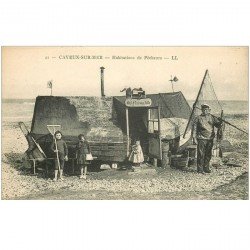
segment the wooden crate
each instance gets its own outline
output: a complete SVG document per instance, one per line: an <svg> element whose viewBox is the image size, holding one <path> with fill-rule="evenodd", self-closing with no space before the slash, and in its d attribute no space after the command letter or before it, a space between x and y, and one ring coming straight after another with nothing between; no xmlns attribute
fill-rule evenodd
<svg viewBox="0 0 250 250"><path fill-rule="evenodd" d="M197 145L189 145L189 147L188 145L186 149L189 153L189 157L194 158L194 159L197 158Z"/></svg>
<svg viewBox="0 0 250 250"><path fill-rule="evenodd" d="M172 155L170 158L170 164L172 168L181 169L186 168L184 167L188 167L189 160L189 156L177 155Z"/></svg>

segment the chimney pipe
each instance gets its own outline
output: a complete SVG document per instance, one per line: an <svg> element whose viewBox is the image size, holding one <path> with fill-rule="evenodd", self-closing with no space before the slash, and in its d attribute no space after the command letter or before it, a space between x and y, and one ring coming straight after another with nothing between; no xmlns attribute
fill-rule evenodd
<svg viewBox="0 0 250 250"><path fill-rule="evenodd" d="M101 74L101 97L105 97L104 90L104 69L106 69L102 66L101 68L100 66Z"/></svg>

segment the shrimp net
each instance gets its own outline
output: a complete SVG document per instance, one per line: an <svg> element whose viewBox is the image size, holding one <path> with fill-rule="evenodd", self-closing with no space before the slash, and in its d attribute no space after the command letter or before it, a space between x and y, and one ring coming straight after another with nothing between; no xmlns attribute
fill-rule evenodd
<svg viewBox="0 0 250 250"><path fill-rule="evenodd" d="M205 104L209 105L210 109L210 113L215 116L223 118L223 109L217 97L214 89L212 83L208 70L206 70L198 95L195 102L194 101L192 112L185 130L183 137L184 138L189 130L192 129L194 121L197 116L201 114L201 105ZM223 136L222 130L217 134L220 134L220 140Z"/></svg>

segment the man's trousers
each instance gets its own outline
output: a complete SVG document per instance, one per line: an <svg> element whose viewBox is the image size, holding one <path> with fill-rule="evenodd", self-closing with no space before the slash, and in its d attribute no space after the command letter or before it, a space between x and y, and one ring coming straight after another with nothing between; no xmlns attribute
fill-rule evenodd
<svg viewBox="0 0 250 250"><path fill-rule="evenodd" d="M209 163L211 159L212 156L213 140L210 140L198 139L197 152L197 169L199 172L208 171L209 171Z"/></svg>

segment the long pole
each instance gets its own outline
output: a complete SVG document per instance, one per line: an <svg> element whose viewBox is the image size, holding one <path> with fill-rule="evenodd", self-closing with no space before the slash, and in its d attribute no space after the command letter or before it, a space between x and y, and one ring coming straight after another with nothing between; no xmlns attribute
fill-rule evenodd
<svg viewBox="0 0 250 250"><path fill-rule="evenodd" d="M248 135L248 132L245 131L232 124L231 123L226 121L227 120L221 119L223 122L235 128L244 133ZM211 115L215 117L217 116Z"/></svg>
<svg viewBox="0 0 250 250"><path fill-rule="evenodd" d="M56 149L56 153L58 166L60 172L60 164L58 150L56 139L55 134L55 127L53 127L54 135L53 134Z"/></svg>
<svg viewBox="0 0 250 250"><path fill-rule="evenodd" d="M159 144L160 156L160 160L162 160L162 146L161 142L162 144L161 139L161 131L160 116L160 107L159 105L157 109L158 113L158 129L159 135L158 133L159 137Z"/></svg>
<svg viewBox="0 0 250 250"><path fill-rule="evenodd" d="M195 108L196 108L196 104L197 102L202 89L205 79L208 73L208 69L207 71L206 69L205 74L202 81L198 94L195 101L193 105L193 108L191 114L189 118L189 120L184 133L183 136L183 138L185 138L187 131L191 121L191 117L193 116Z"/></svg>
<svg viewBox="0 0 250 250"><path fill-rule="evenodd" d="M245 131L241 129L227 121L221 118L220 119L221 121L235 128L244 133L248 135L248 132ZM218 117L212 114L211 114L213 117L218 119ZM200 110L202 109L197 107L195 107Z"/></svg>
<svg viewBox="0 0 250 250"><path fill-rule="evenodd" d="M129 118L128 109L126 106L126 125L127 139L127 156L129 156L130 143L129 142Z"/></svg>

